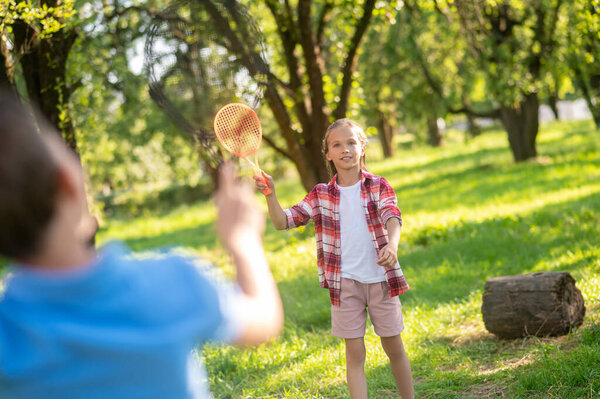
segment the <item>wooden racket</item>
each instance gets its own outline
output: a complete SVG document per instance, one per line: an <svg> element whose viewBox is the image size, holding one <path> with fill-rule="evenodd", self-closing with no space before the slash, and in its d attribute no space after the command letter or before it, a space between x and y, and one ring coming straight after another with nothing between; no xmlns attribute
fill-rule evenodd
<svg viewBox="0 0 600 399"><path fill-rule="evenodd" d="M260 122L255 112L247 105L239 103L231 103L222 107L216 114L213 125L216 136L219 141L225 149L248 162L253 167L255 177L260 177L260 182L266 185L267 189L260 191L266 195L270 194L271 190L259 166L257 153L262 139L262 130ZM254 162L247 158L254 153Z"/></svg>

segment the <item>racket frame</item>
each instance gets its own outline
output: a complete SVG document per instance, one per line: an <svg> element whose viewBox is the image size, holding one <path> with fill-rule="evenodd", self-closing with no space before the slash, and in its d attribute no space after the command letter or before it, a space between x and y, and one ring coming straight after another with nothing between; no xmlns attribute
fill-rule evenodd
<svg viewBox="0 0 600 399"><path fill-rule="evenodd" d="M259 178L258 182L265 184L267 188L263 190L259 190L265 195L269 195L272 192L269 186L268 182L259 166L258 157L258 151L262 138L262 127L258 118L258 117L252 108L244 104L238 103L229 103L219 109L216 114L213 123L215 134L220 144L229 152L245 160L248 164L252 166L254 172L254 176ZM250 151L246 155L242 155L232 150L228 144L224 143L221 136L218 132L224 129L218 125L219 117L226 108L234 106L242 108L252 114L256 122L257 129L259 133L259 138L255 149ZM254 153L254 163L248 157Z"/></svg>

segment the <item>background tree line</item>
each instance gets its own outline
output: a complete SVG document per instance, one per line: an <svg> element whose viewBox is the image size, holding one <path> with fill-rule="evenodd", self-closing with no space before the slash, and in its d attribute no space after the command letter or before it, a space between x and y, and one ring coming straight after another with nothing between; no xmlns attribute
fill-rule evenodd
<svg viewBox="0 0 600 399"><path fill-rule="evenodd" d="M472 135L478 134L477 117L495 118L506 131L508 144L517 163L537 156L536 140L539 129L539 106L545 102L555 110L558 99L584 97L598 127L600 123L600 77L599 0L520 0L410 0L402 1L344 0L188 0L205 11L210 19L220 20L231 7L243 6L255 19L264 38L269 70L264 102L259 111L264 127L265 142L273 149L272 163L285 158L295 166L306 189L328 177L320 152L320 142L330 121L345 116L357 119L371 131L377 131L385 156L393 156L395 133L405 130L437 147L443 143L437 120L464 118ZM140 183L176 182L196 185L202 178L203 148L173 124L151 99L143 66L143 49L150 25L172 4L163 0L106 0L91 2L73 0L1 0L0 5L0 84L10 89L25 102L33 102L56 127L90 170L93 192L107 194ZM220 25L224 49L239 58L240 66L251 70L252 48L244 47L243 27L230 21ZM178 18L189 19L185 2Z"/></svg>

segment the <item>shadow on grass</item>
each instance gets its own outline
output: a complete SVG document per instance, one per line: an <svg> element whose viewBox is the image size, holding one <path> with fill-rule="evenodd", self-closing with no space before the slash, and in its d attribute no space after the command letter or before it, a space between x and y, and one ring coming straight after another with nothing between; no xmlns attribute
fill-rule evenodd
<svg viewBox="0 0 600 399"><path fill-rule="evenodd" d="M600 329L600 325L589 321L567 336L542 338L532 337L510 340L500 340L485 331L469 338L444 336L432 337L426 344L431 350L421 352L421 356L411 359L416 376L416 390L420 398L494 398L498 397L515 398L570 398L597 397L600 393ZM439 357L431 356L430 353L436 353ZM380 367L381 374L386 372Z"/></svg>
<svg viewBox="0 0 600 399"><path fill-rule="evenodd" d="M315 388L308 395L290 396L285 397L341 397L328 395L331 390L339 391L340 384L329 385L322 383L322 379L331 379L331 370L338 365L340 358L330 359L331 352L339 352L340 341L336 338L318 333L294 330L286 327L286 330L281 338L267 346L257 348L239 349L228 347L208 347L204 352L215 397L226 398L255 397L252 393L257 390L261 392L261 397L272 394L278 397L277 393L285 392L289 395L300 392L306 393L306 385ZM329 361L324 365L330 370L322 371L320 355L327 356ZM295 392L299 385L304 388Z"/></svg>
<svg viewBox="0 0 600 399"><path fill-rule="evenodd" d="M403 301L411 305L438 306L444 303L460 301L473 292L482 290L484 283L489 277L533 272L541 264L544 270L576 271L583 266L592 264L594 257L584 253L600 235L600 192L580 199L546 206L524 216L497 218L479 223L462 223L452 226L418 232L416 236L410 238L408 252L400 256L399 260L412 289L402 297ZM561 254L572 254L561 261Z"/></svg>
<svg viewBox="0 0 600 399"><path fill-rule="evenodd" d="M404 237L409 241L399 259L412 289L401 298L406 305L438 306L445 303L461 301L473 292L481 290L486 279L494 276L524 273L534 271L537 265L550 262L544 266L544 270L556 270L575 271L593 262L592 255L571 256L562 261L549 262L566 252L575 253L584 251L598 238L600 214L600 194L596 193L577 200L546 206L527 215L492 219L478 223L460 223L456 225L418 231L411 237ZM297 277L278 283L287 312L292 315L287 321L309 331L315 329L324 330L329 328L329 303L327 290L318 287L317 271L314 259L312 264L302 268ZM178 246L214 248L217 242L212 222L170 232L126 239L125 243L134 251L145 250L168 246ZM286 247L291 239L272 229L267 229L267 241L276 243L267 249L276 253ZM311 227L301 232L283 232L296 240L307 240L314 234Z"/></svg>
<svg viewBox="0 0 600 399"><path fill-rule="evenodd" d="M419 306L434 307L463 300L474 292L481 291L486 280L492 276L518 274L537 271L536 267L542 263L544 270L561 270L574 272L593 262L593 255L586 255L585 250L598 238L600 214L600 194L593 194L577 200L546 206L527 215L493 219L477 223L461 223L436 229L418 231L413 237L405 237L409 243L399 260L412 289L401 297L406 306ZM278 283L286 311L286 322L301 329L329 333L329 304L328 291L318 286L316 259L311 259L311 265L304 265L295 277ZM174 245L213 248L217 242L212 223L205 223L198 226L150 236L125 239L126 244L136 251ZM301 233L285 233L303 240L313 234L311 228ZM287 239L279 239L278 244L268 249L277 252L286 246ZM581 254L560 259L560 255L568 252ZM269 234L282 234L273 230Z"/></svg>
<svg viewBox="0 0 600 399"><path fill-rule="evenodd" d="M489 203L501 201L507 203L521 200L527 197L536 198L559 188L577 187L588 182L593 177L580 174L576 175L562 173L566 165L579 165L582 171L589 162L581 160L566 159L548 164L532 163L520 165L504 165L486 164L474 165L465 169L438 173L413 183L395 186L401 208L405 211L413 213L421 209L449 210L458 206L479 206Z"/></svg>
<svg viewBox="0 0 600 399"><path fill-rule="evenodd" d="M575 272L592 264L594 256L585 253L599 237L600 194L596 193L576 200L545 206L527 214L510 217L500 217L475 223L459 222L455 225L422 229L407 237L400 260L412 289L401 298L406 307L422 306L434 309L449 304L462 302L473 293L480 292L486 279L493 276L529 272L541 267L547 270L563 270ZM277 396L291 388L302 387L304 383L297 380L299 374L306 373L305 378L318 378L319 368L330 366L309 364L312 357L338 348L340 342L330 336L330 309L328 292L318 286L316 259L312 256L309 265L302 264L295 275L278 283L286 313L284 336L269 350L252 355L251 351L220 349L206 360L215 383L232 384L229 396L221 390L222 397L238 397L244 388L262 386L261 396L272 393ZM454 203L448 201L446 194L456 203L472 205L493 201L512 192L515 196L538 192L541 196L563 186L576 187L578 183L558 173L563 165L582 164L586 162L567 157L548 164L493 164L495 157L507 155L508 147L481 150L435 160L423 166L433 174L420 181L396 187L400 198L405 192L417 191L410 203L426 209L446 208ZM445 354L441 360L429 351L412 360L421 397L459 398L501 396L505 390L496 390L497 381L512 381L516 370L525 370L524 374L535 376L535 371L526 370L527 362L511 362L529 355L533 349L508 346L490 336L484 335L456 343L451 336L428 337L427 345L436 347ZM155 236L131 238L125 241L135 250L171 245L214 248L217 244L212 222ZM286 247L313 237L313 228L283 232L274 230L269 222L265 237L267 250L285 260ZM367 370L372 398L394 397L394 382L387 365ZM412 171L414 167L395 167L387 172L382 168L377 171L387 177L388 172L393 176ZM547 142L548 153L563 155L563 150ZM496 358L512 367L504 368L493 362ZM279 380L273 388L269 376L278 375ZM342 390L339 383L322 389ZM568 155L579 144L572 144L564 153ZM439 366L438 371L427 375L435 365ZM282 369L292 370L286 375Z"/></svg>
<svg viewBox="0 0 600 399"><path fill-rule="evenodd" d="M458 154L444 157L430 161L423 165L414 166L414 165L399 165L394 164L377 168L377 173L385 177L389 180L407 173L411 173L420 170L428 170L434 173L443 173L444 170L452 170L463 164L470 165L475 169L489 164L494 157L510 153L508 149L500 148L486 148L484 149L475 149Z"/></svg>

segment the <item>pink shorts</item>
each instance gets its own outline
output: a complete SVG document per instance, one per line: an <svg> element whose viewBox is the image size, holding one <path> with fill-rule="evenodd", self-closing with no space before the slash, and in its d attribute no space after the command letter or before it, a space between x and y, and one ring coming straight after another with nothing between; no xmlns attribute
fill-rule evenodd
<svg viewBox="0 0 600 399"><path fill-rule="evenodd" d="M367 314L367 309L376 334L381 337L390 337L400 334L404 328L399 296L389 297L389 287L386 281L370 284L363 283L350 279L342 278L341 289L340 306L331 306L332 336L348 339L364 337L365 333Z"/></svg>

